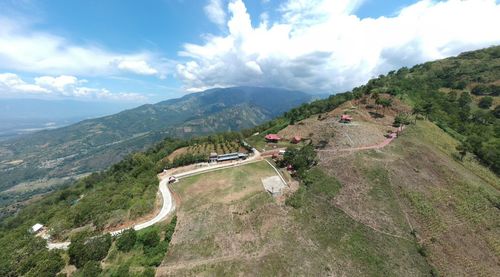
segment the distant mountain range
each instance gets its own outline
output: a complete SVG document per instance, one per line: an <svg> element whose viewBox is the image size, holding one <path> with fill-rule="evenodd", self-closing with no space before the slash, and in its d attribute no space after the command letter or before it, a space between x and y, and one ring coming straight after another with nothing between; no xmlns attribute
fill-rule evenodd
<svg viewBox="0 0 500 277"><path fill-rule="evenodd" d="M69 100L52 100L30 99L0 99L0 140L3 140L45 129L53 129L69 125L85 119L94 118L112 114L137 106L137 104L131 103L113 103Z"/></svg>
<svg viewBox="0 0 500 277"><path fill-rule="evenodd" d="M244 87L210 89L203 92L190 94L178 99L173 99L154 104L149 104L108 116L83 121L66 127L50 130L46 130L6 141L0 142L0 192L23 182L44 178L46 180L77 175L102 169L122 159L122 157L134 151L145 149L166 137L189 137L217 132L238 130L255 126L278 116L294 107L317 98L304 92L270 88Z"/></svg>

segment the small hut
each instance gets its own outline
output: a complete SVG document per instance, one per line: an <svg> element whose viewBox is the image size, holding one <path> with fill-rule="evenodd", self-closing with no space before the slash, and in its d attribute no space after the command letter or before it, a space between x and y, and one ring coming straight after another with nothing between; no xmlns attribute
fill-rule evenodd
<svg viewBox="0 0 500 277"><path fill-rule="evenodd" d="M44 229L44 226L42 224L38 223L34 225L31 228L32 233L35 233L36 234L40 232Z"/></svg>
<svg viewBox="0 0 500 277"><path fill-rule="evenodd" d="M344 114L342 116L341 114L340 122L343 123L348 123L352 121L352 117L350 115Z"/></svg>
<svg viewBox="0 0 500 277"><path fill-rule="evenodd" d="M294 136L291 141L291 143L296 144L301 142L302 140L300 136Z"/></svg>
<svg viewBox="0 0 500 277"><path fill-rule="evenodd" d="M265 136L266 141L269 142L273 142L275 143L281 140L281 138L276 134L269 134Z"/></svg>

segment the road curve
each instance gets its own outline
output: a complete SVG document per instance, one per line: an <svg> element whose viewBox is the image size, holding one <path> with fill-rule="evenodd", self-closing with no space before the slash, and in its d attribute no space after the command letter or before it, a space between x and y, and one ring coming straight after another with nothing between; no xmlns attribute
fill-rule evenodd
<svg viewBox="0 0 500 277"><path fill-rule="evenodd" d="M172 196L167 184L169 176L166 176L160 180L159 185L159 192L161 193L163 201L161 210L155 217L143 223L138 224L133 226L133 229L137 231L151 226L157 223L166 218L169 213L175 209L175 206L172 200ZM125 230L130 228L125 228L110 232L111 235L114 236L119 234Z"/></svg>
<svg viewBox="0 0 500 277"><path fill-rule="evenodd" d="M173 203L172 199L172 195L167 185L169 176L166 176L160 180L159 185L159 190L162 196L163 201L161 211L153 218L143 223L138 224L133 226L133 230L140 230L151 226L161 221L166 218L169 213L175 209L174 201ZM66 250L69 248L70 242L66 241L67 242L47 242L47 247L49 250L54 249L61 249ZM121 233L125 230L130 228L124 228L122 229L109 232L113 237Z"/></svg>
<svg viewBox="0 0 500 277"><path fill-rule="evenodd" d="M172 195L168 186L168 180L171 175L166 175L159 181L159 190L162 196L163 201L161 211L153 218L145 222L133 226L133 230L140 230L151 226L161 221L167 217L169 213L173 211L175 207ZM218 164L181 173L175 175L177 180L195 175L217 170L224 169L230 167L235 167L254 162L261 160L260 152L254 149L253 150L254 154L246 160L228 164ZM60 249L67 250L71 242L56 242L58 243L47 242L47 247L50 249ZM112 236L115 236L130 228L124 228L122 229L109 232Z"/></svg>

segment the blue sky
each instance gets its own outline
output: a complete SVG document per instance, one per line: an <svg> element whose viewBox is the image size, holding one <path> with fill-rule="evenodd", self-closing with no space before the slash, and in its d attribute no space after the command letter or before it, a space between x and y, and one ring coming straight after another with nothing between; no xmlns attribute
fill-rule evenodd
<svg viewBox="0 0 500 277"><path fill-rule="evenodd" d="M261 0L148 0L144 1L118 0L65 1L61 0L0 0L0 75L0 98L66 98L99 101L155 102L212 87L243 85L269 86L303 90L313 93L332 93L347 90L391 69L457 54L463 51L499 44L500 8L497 0L442 1L320 0L289 0L285 1Z"/></svg>

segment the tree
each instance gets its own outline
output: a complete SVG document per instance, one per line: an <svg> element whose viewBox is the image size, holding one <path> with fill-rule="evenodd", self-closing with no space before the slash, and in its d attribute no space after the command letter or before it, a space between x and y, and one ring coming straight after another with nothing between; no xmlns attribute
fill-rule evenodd
<svg viewBox="0 0 500 277"><path fill-rule="evenodd" d="M97 277L102 271L101 267L99 262L95 261L90 261L86 263L80 272L80 274L79 275L83 277Z"/></svg>
<svg viewBox="0 0 500 277"><path fill-rule="evenodd" d="M412 112L413 117L414 115L415 125L418 117L419 116L423 115L424 111L423 106L419 103L418 103L413 107Z"/></svg>
<svg viewBox="0 0 500 277"><path fill-rule="evenodd" d="M458 100L459 107L461 108L465 108L469 106L471 104L472 100L472 99L470 95L467 91L463 91L465 92L462 92Z"/></svg>
<svg viewBox="0 0 500 277"><path fill-rule="evenodd" d="M500 118L500 105L497 105L492 112L493 114L496 118Z"/></svg>
<svg viewBox="0 0 500 277"><path fill-rule="evenodd" d="M481 148L478 154L482 157L484 162L488 165L489 165L491 169L496 172L500 172L500 139L496 138L493 138L483 143Z"/></svg>
<svg viewBox="0 0 500 277"><path fill-rule="evenodd" d="M155 269L151 267L149 267L145 269L144 270L141 275L141 277L154 277L155 275Z"/></svg>
<svg viewBox="0 0 500 277"><path fill-rule="evenodd" d="M488 109L492 106L493 102L493 98L490 96L485 96L480 99L478 106L483 109Z"/></svg>
<svg viewBox="0 0 500 277"><path fill-rule="evenodd" d="M79 268L85 265L89 261L100 261L105 258L108 252L112 242L110 233L99 237L87 238L82 236L72 240L69 248L68 253L70 257L70 263L74 265Z"/></svg>
<svg viewBox="0 0 500 277"><path fill-rule="evenodd" d="M399 113L395 118L393 124L394 127L401 127L401 129L402 129L404 125L408 125L411 123L409 115L405 113Z"/></svg>
<svg viewBox="0 0 500 277"><path fill-rule="evenodd" d="M150 248L154 247L159 244L160 239L159 235L155 229L149 229L139 236L139 240L146 248Z"/></svg>
<svg viewBox="0 0 500 277"><path fill-rule="evenodd" d="M423 115L428 119L430 115L433 111L433 103L429 101L426 101L422 106Z"/></svg>
<svg viewBox="0 0 500 277"><path fill-rule="evenodd" d="M300 174L312 166L316 164L317 160L316 159L316 153L312 145L308 145L303 147L299 150L294 148L289 147L285 153L282 161L282 165L290 165Z"/></svg>
<svg viewBox="0 0 500 277"><path fill-rule="evenodd" d="M118 268L111 274L111 277L125 277L130 276L129 272L130 268L129 264L125 264L127 263L123 264L120 264Z"/></svg>
<svg viewBox="0 0 500 277"><path fill-rule="evenodd" d="M465 143L460 143L460 144L456 146L456 150L457 150L460 156L460 160L463 161L463 159L466 155L469 150L469 146Z"/></svg>
<svg viewBox="0 0 500 277"><path fill-rule="evenodd" d="M384 115L385 113L386 108L393 106L392 105L392 100L391 98L387 98L385 99L378 99L378 100L382 106L383 107Z"/></svg>
<svg viewBox="0 0 500 277"><path fill-rule="evenodd" d="M65 264L59 253L55 251L44 251L38 255L36 255L32 258L35 258L34 262L37 263L25 274L23 276L33 277L44 276L54 276L63 268Z"/></svg>
<svg viewBox="0 0 500 277"><path fill-rule="evenodd" d="M130 251L134 246L137 238L137 235L135 230L131 228L124 231L117 239L116 243L118 250L126 252Z"/></svg>
<svg viewBox="0 0 500 277"><path fill-rule="evenodd" d="M482 84L480 84L476 86L471 90L472 94L477 95L481 95L488 94L490 89L491 88L486 85Z"/></svg>

